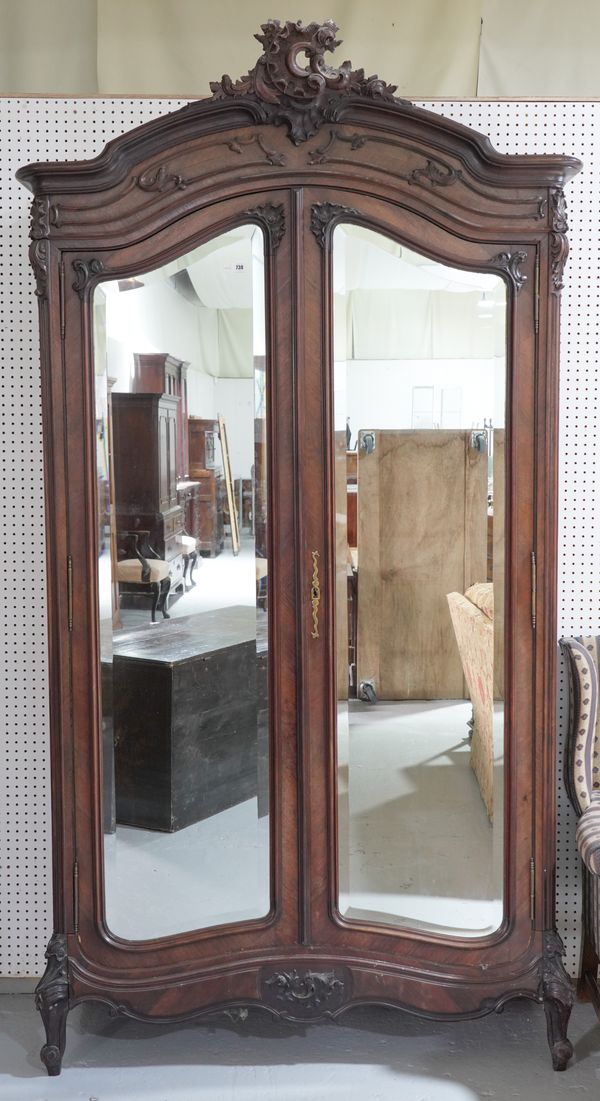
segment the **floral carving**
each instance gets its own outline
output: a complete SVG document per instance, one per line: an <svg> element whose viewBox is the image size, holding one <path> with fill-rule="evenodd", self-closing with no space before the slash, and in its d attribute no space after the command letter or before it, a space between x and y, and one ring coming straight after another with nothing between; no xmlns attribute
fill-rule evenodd
<svg viewBox="0 0 600 1101"><path fill-rule="evenodd" d="M73 289L78 293L79 297L83 300L90 281L92 277L101 273L104 269L103 263L100 259L94 258L90 260L85 260L77 259L72 262L72 266L76 274L76 280L73 284Z"/></svg>
<svg viewBox="0 0 600 1101"><path fill-rule="evenodd" d="M350 61L344 61L338 69L330 66L325 59L326 53L334 51L341 43L336 38L338 27L331 19L322 24L314 22L304 26L302 22L287 21L282 25L279 20L271 19L261 26L263 33L255 35L264 51L251 71L236 82L226 74L220 81L211 83L212 98L218 101L233 97L251 96L258 101L264 121L288 125L289 137L297 145L314 135L326 120L335 121L339 116L341 100L356 97L402 102L394 98L395 86L388 85L377 76L366 77L362 69L352 70Z"/></svg>
<svg viewBox="0 0 600 1101"><path fill-rule="evenodd" d="M333 1000L340 1001L344 990L344 983L332 971L326 972L319 972L308 970L299 971L295 968L289 971L282 971L276 973L266 980L265 986L269 988L275 1000L293 1006L294 1012L305 1010L319 1010L323 1004Z"/></svg>
<svg viewBox="0 0 600 1101"><path fill-rule="evenodd" d="M266 203L255 208L250 209L244 212L247 216L257 220L263 227L266 233L268 239L270 252L275 251L279 245L285 232L285 216L283 204Z"/></svg>
<svg viewBox="0 0 600 1101"><path fill-rule="evenodd" d="M160 193L164 193L170 190L182 190L186 188L188 182L184 177L179 174L170 172L167 165L161 165L147 169L140 177L134 177L136 183L142 190L147 192L156 191Z"/></svg>
<svg viewBox="0 0 600 1101"><path fill-rule="evenodd" d="M329 231L333 222L344 217L358 217L358 210L329 202L313 204L311 211L311 216L310 227L317 241L321 248L325 248Z"/></svg>
<svg viewBox="0 0 600 1101"><path fill-rule="evenodd" d="M554 293L559 295L563 287L563 280L564 268L568 255L569 247L566 235L568 229L566 200L563 190L559 188L553 188L550 193L550 214L551 226L550 243L551 277Z"/></svg>
<svg viewBox="0 0 600 1101"><path fill-rule="evenodd" d="M527 251L516 251L513 253L506 251L498 254L490 260L490 264L503 270L509 278L516 293L518 293L522 287L527 281L527 276L521 272L520 268L527 260Z"/></svg>

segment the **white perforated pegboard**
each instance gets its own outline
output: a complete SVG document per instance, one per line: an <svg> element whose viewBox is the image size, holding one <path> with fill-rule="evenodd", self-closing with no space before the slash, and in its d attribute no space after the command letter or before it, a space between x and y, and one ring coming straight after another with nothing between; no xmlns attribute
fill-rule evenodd
<svg viewBox="0 0 600 1101"><path fill-rule="evenodd" d="M50 828L41 430L37 311L27 256L29 193L14 180L15 169L29 161L88 158L98 153L112 136L181 105L180 100L22 99L0 99L0 398L2 437L0 448L1 539L0 566L0 639L3 681L0 702L2 721L3 789L0 795L0 976L39 975L51 923ZM462 103L436 102L422 104L488 134L498 151L527 153L557 152L574 154L584 160L585 169L568 188L571 256L567 269L562 314L561 459L559 630L563 634L600 633L600 538L595 535L600 516L595 493L600 444L598 433L600 278L600 165L594 149L595 128L600 129L600 103L477 102ZM575 973L577 965L578 870L572 814L559 782L559 814L557 920L567 948L569 968ZM566 702L562 675L559 694L560 740L562 746Z"/></svg>

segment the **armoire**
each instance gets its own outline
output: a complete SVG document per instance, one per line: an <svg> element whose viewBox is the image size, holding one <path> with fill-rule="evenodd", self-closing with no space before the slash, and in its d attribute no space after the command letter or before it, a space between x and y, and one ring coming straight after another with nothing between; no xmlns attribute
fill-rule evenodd
<svg viewBox="0 0 600 1101"><path fill-rule="evenodd" d="M382 1004L425 1017L474 1018L500 1009L515 996L543 1003L554 1069L564 1070L572 1052L566 1031L573 998L554 918L556 732L556 572L559 303L568 245L564 186L581 165L570 156L502 156L478 133L400 98L385 80L330 57L338 45L336 24L268 21L257 35L263 53L245 76L213 82L210 96L116 138L91 162L29 165L17 175L33 193L30 251L40 312L46 478L53 836L54 929L36 999L47 1032L41 1056L50 1075L61 1072L68 1010L87 1000L103 1001L113 1013L162 1022L256 1007L291 1022L315 1022L358 1005ZM255 434L254 477L263 479L264 537L249 553L245 630L268 659L265 724L268 752L257 763L269 794L258 815L250 800L231 808L229 855L214 857L217 832L190 835L195 854L183 892L198 904L197 917L178 918L176 881L144 882L157 924L149 928L125 876L115 885L111 844L136 845L138 835L115 841L103 836L101 649L104 637L98 523L110 524L110 507L98 508L102 365L94 361L97 289L163 272L161 286L187 265L204 262L221 247L227 287L253 270L253 296L238 298L255 325L244 363L256 386L248 423ZM355 699L346 682L348 576L369 566L347 540L347 418L364 451L379 447L376 429L461 431L473 461L488 446L488 474L477 483L482 528L502 511L502 568L467 579L494 590L496 617L502 616L502 696L492 687L489 705L494 731L494 815L491 823L468 765L468 693L451 700L382 700ZM494 883L439 848L448 833L464 828L458 793L464 783L480 832L471 868L495 864ZM430 516L407 556L427 581L428 533L442 527L443 508L433 468L428 493ZM227 634L215 611L215 629L234 725L240 639ZM501 471L492 470L491 432L483 442L483 417L494 409L494 427L505 430ZM402 622L404 562L394 565L390 602ZM443 412L423 414L427 373ZM134 925L127 935L113 905L117 891ZM381 424L364 421L362 410L379 394ZM431 615L431 638L448 610L444 592ZM211 704L198 659L198 710ZM173 343L159 349L189 363L188 382L197 365ZM377 516L382 540L391 529L383 498ZM424 758L409 757L420 738L428 739ZM358 865L360 847L373 855Z"/></svg>

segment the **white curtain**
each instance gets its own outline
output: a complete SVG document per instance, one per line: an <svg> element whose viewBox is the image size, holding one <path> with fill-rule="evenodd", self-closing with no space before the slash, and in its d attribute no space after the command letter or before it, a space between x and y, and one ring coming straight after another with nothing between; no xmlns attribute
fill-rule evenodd
<svg viewBox="0 0 600 1101"><path fill-rule="evenodd" d="M254 65L262 48L252 37L273 14L285 20L290 10L261 0L96 0L0 0L0 93L200 96L209 94L209 81L219 79L225 70L236 79ZM335 53L334 65L347 58L370 73L378 73L391 83L398 83L398 95L467 97L475 95L482 0L326 0L301 0L290 17L301 17L304 23L331 17L339 24L342 44Z"/></svg>
<svg viewBox="0 0 600 1101"><path fill-rule="evenodd" d="M597 58L600 24L599 0L455 0L326 0L303 0L292 13L307 22L332 18L339 24L342 43L335 55L334 65L346 59L398 85L398 94L412 98L534 97L585 98L600 96L600 69ZM0 0L0 94L200 96L209 94L209 81L219 79L225 70L236 79L254 65L261 48L252 38L266 19L277 13L284 19L290 11L263 0L83 0Z"/></svg>

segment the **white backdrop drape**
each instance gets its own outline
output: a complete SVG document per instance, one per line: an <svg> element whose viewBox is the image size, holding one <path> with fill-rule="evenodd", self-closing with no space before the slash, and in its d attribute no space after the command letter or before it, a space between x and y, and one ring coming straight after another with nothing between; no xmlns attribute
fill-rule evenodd
<svg viewBox="0 0 600 1101"><path fill-rule="evenodd" d="M305 23L332 17L340 26L343 45L337 50L337 63L346 58L398 85L398 94L413 98L499 96L594 98L600 96L600 70L596 58L600 27L599 0L571 0L567 7L559 0L407 0L296 0L294 10L263 0L79 0L0 0L0 94L88 95L105 94L202 96L209 93L208 80L221 78L223 68L236 78L253 65L261 49L251 38L269 16L301 18Z"/></svg>

